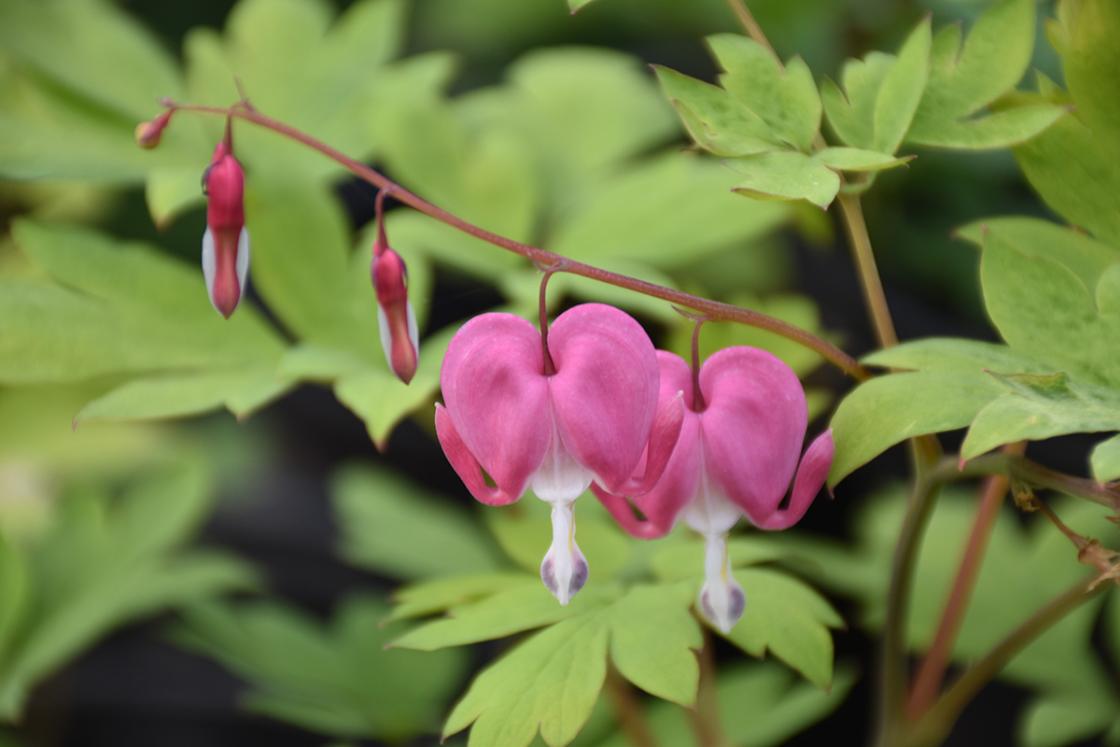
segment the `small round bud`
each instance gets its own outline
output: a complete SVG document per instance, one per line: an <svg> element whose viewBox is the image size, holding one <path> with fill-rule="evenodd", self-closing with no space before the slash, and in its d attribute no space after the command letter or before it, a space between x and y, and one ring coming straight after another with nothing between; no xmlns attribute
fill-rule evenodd
<svg viewBox="0 0 1120 747"><path fill-rule="evenodd" d="M134 132L135 140L140 147L146 149L153 149L159 145L163 131L169 122L173 111L169 109L150 121L142 122L138 124Z"/></svg>

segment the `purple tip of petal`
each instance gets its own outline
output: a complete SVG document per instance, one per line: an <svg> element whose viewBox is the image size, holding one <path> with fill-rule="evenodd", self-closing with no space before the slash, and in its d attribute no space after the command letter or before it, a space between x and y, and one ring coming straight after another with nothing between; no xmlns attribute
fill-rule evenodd
<svg viewBox="0 0 1120 747"><path fill-rule="evenodd" d="M803 456L794 481L791 499L787 508L776 510L759 522L752 518L752 523L763 530L784 530L800 521L825 483L833 460L835 448L831 429L828 429L815 439Z"/></svg>
<svg viewBox="0 0 1120 747"><path fill-rule="evenodd" d="M704 584L699 596L699 605L704 616L719 630L725 634L729 633L736 623L740 620L745 609L745 595L738 583L733 580L726 584Z"/></svg>

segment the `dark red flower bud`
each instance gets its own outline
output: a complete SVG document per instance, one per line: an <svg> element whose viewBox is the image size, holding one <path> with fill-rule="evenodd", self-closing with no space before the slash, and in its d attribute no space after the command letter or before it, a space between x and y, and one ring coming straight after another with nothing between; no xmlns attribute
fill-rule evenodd
<svg viewBox="0 0 1120 747"><path fill-rule="evenodd" d="M208 292L213 306L227 319L236 308L243 294L247 277L250 253L248 232L245 228L243 200L244 184L244 171L232 152L232 145L227 130L227 137L217 145L210 165L203 174L203 187L208 199L207 226L202 245L202 264Z"/></svg>
<svg viewBox="0 0 1120 747"><path fill-rule="evenodd" d="M376 219L378 223L378 234L374 244L371 268L371 277L378 303L378 318L381 343L389 366L400 380L408 384L416 373L418 362L418 327L413 309L409 301L407 289L407 270L405 262L388 244L385 231L382 210L384 193L379 193L376 205Z"/></svg>

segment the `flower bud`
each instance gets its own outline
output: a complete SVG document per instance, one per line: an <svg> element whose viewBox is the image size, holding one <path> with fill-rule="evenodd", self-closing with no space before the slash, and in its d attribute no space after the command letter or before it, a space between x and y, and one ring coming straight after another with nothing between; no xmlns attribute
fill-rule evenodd
<svg viewBox="0 0 1120 747"><path fill-rule="evenodd" d="M142 149L153 149L159 145L163 131L169 123L173 113L173 109L168 109L152 120L139 123L134 132L136 142Z"/></svg>
<svg viewBox="0 0 1120 747"><path fill-rule="evenodd" d="M378 304L377 314L381 342L389 367L402 382L408 384L415 375L418 364L418 327L413 309L408 297L406 264L399 254L388 246L381 211L382 195L377 204L378 234L374 244L371 268L371 277Z"/></svg>
<svg viewBox="0 0 1120 747"><path fill-rule="evenodd" d="M208 199L207 224L202 247L202 265L211 304L227 319L237 307L244 291L249 263L249 236L244 224L243 194L244 190L244 172L232 152L232 145L227 131L227 137L217 145L212 161L203 176L204 191Z"/></svg>

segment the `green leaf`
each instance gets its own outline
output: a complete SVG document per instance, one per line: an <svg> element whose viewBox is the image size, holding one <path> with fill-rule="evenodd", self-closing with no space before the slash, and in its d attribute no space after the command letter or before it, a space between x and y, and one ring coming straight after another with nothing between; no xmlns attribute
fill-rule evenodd
<svg viewBox="0 0 1120 747"><path fill-rule="evenodd" d="M484 599L452 608L447 617L426 623L408 632L393 642L394 647L428 651L494 639L546 626L601 606L605 599L593 588L585 589L566 606L561 606L535 576L525 576L523 583L500 591Z"/></svg>
<svg viewBox="0 0 1120 747"><path fill-rule="evenodd" d="M521 584L525 579L524 572L508 572L442 576L405 587L394 593L394 607L389 619L400 620L425 616L469 603Z"/></svg>
<svg viewBox="0 0 1120 747"><path fill-rule="evenodd" d="M332 500L342 528L341 554L354 564L403 579L422 578L444 574L482 572L496 569L497 564L491 543L478 525L474 516L446 501L430 495L422 488L387 470L353 465L341 469L333 475L331 483Z"/></svg>
<svg viewBox="0 0 1120 747"><path fill-rule="evenodd" d="M968 339L950 338L929 338L909 342L876 351L862 359L864 364L888 368L897 368L921 371L934 370L980 373L987 371L1006 373L1050 373L1054 368L1037 358L1000 344Z"/></svg>
<svg viewBox="0 0 1120 747"><path fill-rule="evenodd" d="M829 147L813 154L813 159L833 170L857 172L873 172L893 168L904 165L913 158L895 158L887 153L844 147Z"/></svg>
<svg viewBox="0 0 1120 747"><path fill-rule="evenodd" d="M18 629L31 601L33 590L30 586L30 579L23 552L7 539L4 532L0 530L0 665L6 666L8 648Z"/></svg>
<svg viewBox="0 0 1120 747"><path fill-rule="evenodd" d="M683 268L718 251L734 247L740 250L749 242L775 229L789 218L789 207L776 204L746 203L729 193L737 178L721 164L687 154L669 153L653 157L619 175L585 187L578 196L570 197L572 208L545 246L570 258L592 261L597 265L604 261L636 261L666 270Z"/></svg>
<svg viewBox="0 0 1120 747"><path fill-rule="evenodd" d="M989 233L984 239L981 263L981 279L987 311L1002 336L1012 348L1043 358L1063 370L1084 374L1092 383L1120 385L1120 366L1111 352L1120 338L1120 315L1098 312L1094 298L1082 281L1062 264L1044 257L1026 254L1000 237Z"/></svg>
<svg viewBox="0 0 1120 747"><path fill-rule="evenodd" d="M87 421L131 421L174 418L200 414L220 408L226 408L239 419L244 419L269 402L280 397L294 385L294 379L280 377L274 369L263 367L232 370L216 370L194 373L137 378L88 403L74 418L75 424Z"/></svg>
<svg viewBox="0 0 1120 747"><path fill-rule="evenodd" d="M826 691L809 683L800 681L784 667L765 662L759 662L722 670L716 689L719 714L723 732L732 743L761 747L777 747L788 742L789 738L825 716L843 701L855 680L851 671L839 670L833 680L831 688ZM646 713L650 728L663 744L686 745L694 743L695 735L690 716L685 710L668 703L652 703ZM630 743L622 732L616 732L596 747L627 747Z"/></svg>
<svg viewBox="0 0 1120 747"><path fill-rule="evenodd" d="M1012 89L1025 72L1033 50L1036 9L1033 0L998 0L977 20L962 46L960 27L948 26L935 36L932 43L928 82L906 139L915 144L949 148L982 149L1003 147L1023 142L1049 127L1065 112L1062 107L1041 101L1006 107L986 116L976 115Z"/></svg>
<svg viewBox="0 0 1120 747"><path fill-rule="evenodd" d="M892 154L896 152L908 131L924 91L928 75L930 42L930 24L928 19L920 23L905 41L897 56L872 51L864 60L848 60L842 70L843 90L830 80L825 79L821 91L822 101L831 126L843 142L850 146Z"/></svg>
<svg viewBox="0 0 1120 747"><path fill-rule="evenodd" d="M480 674L451 713L444 728L444 738L472 725L470 740L471 747L527 747L538 732L549 747L559 747L573 740L587 720L601 690L606 673L606 657L608 645L608 628L601 616L587 615L563 621L533 636Z"/></svg>
<svg viewBox="0 0 1120 747"><path fill-rule="evenodd" d="M702 578L705 550L703 542L693 536L686 540L671 542L667 541L658 543L663 546L656 550L650 560L651 568L658 579L671 581ZM729 559L733 568L775 561L783 558L784 554L780 548L770 544L759 542L758 538L749 536L737 536L728 540L727 547Z"/></svg>
<svg viewBox="0 0 1120 747"><path fill-rule="evenodd" d="M806 152L811 149L819 128L822 106L811 71L800 57L791 58L783 68L779 59L770 51L751 39L735 34L719 34L707 38L708 44L724 72L718 77L723 88L761 118L773 134L789 145Z"/></svg>
<svg viewBox="0 0 1120 747"><path fill-rule="evenodd" d="M18 719L29 691L35 684L111 630L131 620L225 592L253 588L256 578L242 563L216 553L186 552L178 549L200 521L212 498L200 473L173 469L137 484L121 501L111 502L96 492L67 497L63 515L29 548L30 587L37 591L9 642L4 668L0 674L0 719Z"/></svg>
<svg viewBox="0 0 1120 747"><path fill-rule="evenodd" d="M421 342L417 373L407 386L379 362L376 368L368 368L354 374L342 376L334 383L334 391L339 400L363 420L376 447L383 451L394 427L409 413L432 402L439 385L439 369L454 330L443 330L438 334Z"/></svg>
<svg viewBox="0 0 1120 747"><path fill-rule="evenodd" d="M1003 444L1024 440L1040 440L1061 435L1086 432L1120 431L1120 391L1080 383L1064 374L993 374L1009 391L982 408L977 414L961 447L961 458L970 459Z"/></svg>
<svg viewBox="0 0 1120 747"><path fill-rule="evenodd" d="M700 628L690 609L694 592L691 583L674 586L635 586L610 609L611 621L610 655L613 664L625 678L650 694L689 707L695 702L699 680L699 668L696 655L704 643Z"/></svg>
<svg viewBox="0 0 1120 747"><path fill-rule="evenodd" d="M695 79L662 66L654 66L662 91L677 111L684 125L695 142L713 154L723 156L744 156L781 148L766 122L746 104L722 88Z"/></svg>
<svg viewBox="0 0 1120 747"><path fill-rule="evenodd" d="M1078 115L1101 140L1116 143L1120 138L1120 107L1116 95L1116 80L1112 72L1120 68L1120 53L1115 42L1115 35L1120 28L1120 8L1109 0L1081 0L1072 3L1067 0L1059 4L1058 24L1053 27L1056 46L1062 59L1065 78L1077 107Z"/></svg>
<svg viewBox="0 0 1120 747"><path fill-rule="evenodd" d="M990 234L1005 243L1012 245L1025 254L1057 261L1076 274L1088 288L1094 288L1102 274L1109 265L1120 261L1120 249L1114 248L1080 232L1047 220L1025 217L998 217L984 219L961 227L956 234L979 247L983 247L986 235Z"/></svg>
<svg viewBox="0 0 1120 747"><path fill-rule="evenodd" d="M742 618L726 637L752 656L761 657L769 651L818 686L826 689L831 684L833 667L833 647L829 627L843 627L843 621L823 597L799 580L780 572L760 569L745 569L734 572L734 576L743 588L747 601Z"/></svg>
<svg viewBox="0 0 1120 747"><path fill-rule="evenodd" d="M1020 740L1024 747L1056 747L1086 740L1105 730L1116 721L1116 702L1100 694L1077 693L1073 694L1053 693L1034 700L1023 715L1020 730Z"/></svg>
<svg viewBox="0 0 1120 747"><path fill-rule="evenodd" d="M992 378L980 372L968 375L962 370L929 370L880 376L863 383L842 400L831 421L836 451L829 477L829 484L834 485L855 470L891 446L911 437L957 429L967 426L984 406L1004 392Z"/></svg>
<svg viewBox="0 0 1120 747"><path fill-rule="evenodd" d="M1093 477L1099 482L1103 483L1120 479L1120 436L1115 436L1097 444L1092 450L1090 460Z"/></svg>
<svg viewBox="0 0 1120 747"><path fill-rule="evenodd" d="M428 654L384 649L384 643L400 631L382 624L388 611L386 605L376 598L360 596L347 599L335 612L332 623L323 625L276 603L258 602L236 606L213 604L195 606L172 633L178 644L215 659L251 684L243 704L247 709L337 738L401 742L436 730L437 717L465 669L461 652L449 651Z"/></svg>
<svg viewBox="0 0 1120 747"><path fill-rule="evenodd" d="M592 2L594 0L568 0L568 5L570 10L572 14L574 14Z"/></svg>
<svg viewBox="0 0 1120 747"><path fill-rule="evenodd" d="M1072 224L1083 227L1100 239L1115 247L1120 247L1120 210L1108 196L1120 192L1120 173L1111 166L1120 160L1120 147L1108 139L1097 136L1075 116L1071 115L1060 120L1048 130L1032 140L1015 148L1016 159L1031 185L1048 205Z"/></svg>
<svg viewBox="0 0 1120 747"><path fill-rule="evenodd" d="M808 156L792 151L766 153L732 160L727 162L731 169L740 175L740 182L733 188L736 192L763 199L792 200L803 199L823 209L827 208L839 190L840 182L838 174Z"/></svg>
<svg viewBox="0 0 1120 747"><path fill-rule="evenodd" d="M921 22L909 36L899 51L897 58L883 76L882 85L875 100L873 115L873 137L870 147L874 150L892 154L896 152L906 136L923 97L929 73L929 57L931 45L931 35L930 22L928 18Z"/></svg>

